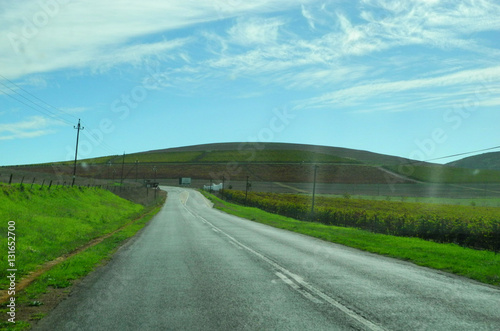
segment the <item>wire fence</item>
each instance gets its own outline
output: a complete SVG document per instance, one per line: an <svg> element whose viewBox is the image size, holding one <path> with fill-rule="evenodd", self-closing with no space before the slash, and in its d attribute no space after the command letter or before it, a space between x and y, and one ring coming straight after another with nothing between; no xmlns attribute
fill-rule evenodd
<svg viewBox="0 0 500 331"><path fill-rule="evenodd" d="M121 197L131 201L145 205L149 205L156 202L163 194L157 187L148 186L138 182L130 181L121 181L117 182L113 180L108 180L80 177L76 177L73 182L73 176L63 175L58 175L43 173L30 173L8 169L11 171L4 171L0 173L0 185L6 185L19 188L21 190L29 190L33 192L44 190L50 191L51 190L61 189L74 187L79 188L91 188L107 190Z"/></svg>

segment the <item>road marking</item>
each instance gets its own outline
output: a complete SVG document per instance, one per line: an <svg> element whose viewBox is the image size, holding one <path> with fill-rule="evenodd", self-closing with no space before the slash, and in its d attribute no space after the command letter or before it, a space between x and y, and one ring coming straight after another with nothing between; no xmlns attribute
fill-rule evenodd
<svg viewBox="0 0 500 331"><path fill-rule="evenodd" d="M189 192L187 191L182 191L179 195L179 199L180 199L182 204L185 205L186 205L187 202L189 198Z"/></svg>
<svg viewBox="0 0 500 331"><path fill-rule="evenodd" d="M237 249L242 250L243 248L232 241L229 241L230 244L235 246Z"/></svg>
<svg viewBox="0 0 500 331"><path fill-rule="evenodd" d="M300 293L313 302L321 303L321 300L329 304L333 307L336 308L367 328L373 331L385 331L385 329L375 324L326 294L312 285L308 283L301 277L293 273L267 257L247 246L219 228L198 214L196 216L214 229L216 229L222 234L229 238L234 244L246 250L272 266L277 271L276 275L282 279L286 283L295 289L298 288ZM190 211L193 216L195 214ZM186 209L189 209L185 206Z"/></svg>
<svg viewBox="0 0 500 331"><path fill-rule="evenodd" d="M298 284L294 282L283 274L279 272L274 273L285 283L291 287L302 295L309 300L315 303L320 304L324 303L324 301L322 301L315 297L310 293L306 291L303 290Z"/></svg>

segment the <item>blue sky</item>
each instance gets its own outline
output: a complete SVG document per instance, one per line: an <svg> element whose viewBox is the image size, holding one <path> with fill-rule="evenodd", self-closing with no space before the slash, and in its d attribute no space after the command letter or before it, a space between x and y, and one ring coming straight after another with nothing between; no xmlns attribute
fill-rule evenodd
<svg viewBox="0 0 500 331"><path fill-rule="evenodd" d="M57 0L15 1L0 0L0 166L69 160L74 157L76 131L73 127L80 117L85 128L81 133L79 158L85 158L215 142L292 142L352 148L422 160L489 148L500 145L498 126L500 122L500 3L495 0L370 0L348 1L242 0L208 1L204 0L80 1Z"/></svg>

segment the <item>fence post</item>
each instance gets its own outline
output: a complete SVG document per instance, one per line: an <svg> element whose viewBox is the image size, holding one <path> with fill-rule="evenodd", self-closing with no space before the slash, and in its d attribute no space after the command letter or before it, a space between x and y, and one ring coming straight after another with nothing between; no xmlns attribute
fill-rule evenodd
<svg viewBox="0 0 500 331"><path fill-rule="evenodd" d="M24 180L25 176L23 176L20 184L22 188Z"/></svg>
<svg viewBox="0 0 500 331"><path fill-rule="evenodd" d="M51 180L49 185L48 190L50 190L52 184L52 180Z"/></svg>
<svg viewBox="0 0 500 331"><path fill-rule="evenodd" d="M42 186L41 184L40 191L43 187L45 182L45 179L43 179Z"/></svg>
<svg viewBox="0 0 500 331"><path fill-rule="evenodd" d="M35 181L36 177L34 177L30 188L31 190L33 187L33 185Z"/></svg>
<svg viewBox="0 0 500 331"><path fill-rule="evenodd" d="M10 186L12 182L13 175L13 174L10 175L9 184Z"/></svg>

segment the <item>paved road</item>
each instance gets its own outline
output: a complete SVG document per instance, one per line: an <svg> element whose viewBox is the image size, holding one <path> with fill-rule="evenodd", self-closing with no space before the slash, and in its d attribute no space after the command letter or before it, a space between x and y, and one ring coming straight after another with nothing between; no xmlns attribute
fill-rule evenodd
<svg viewBox="0 0 500 331"><path fill-rule="evenodd" d="M74 290L73 294L38 324L35 330L500 330L500 290L450 275L415 266L408 263L363 252L274 228L218 212L197 192L187 189L164 187L169 193L166 205L144 230L117 253L109 264L89 276Z"/></svg>

